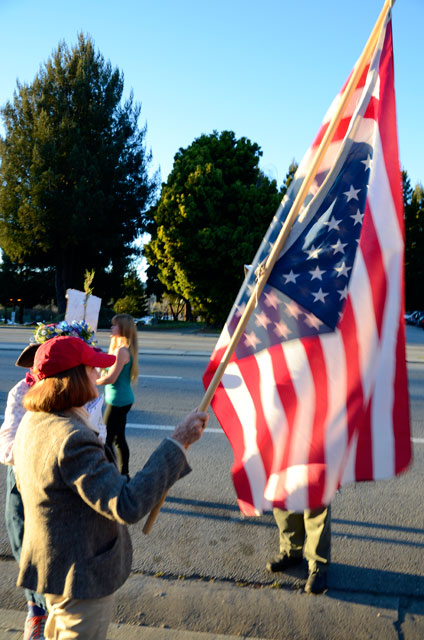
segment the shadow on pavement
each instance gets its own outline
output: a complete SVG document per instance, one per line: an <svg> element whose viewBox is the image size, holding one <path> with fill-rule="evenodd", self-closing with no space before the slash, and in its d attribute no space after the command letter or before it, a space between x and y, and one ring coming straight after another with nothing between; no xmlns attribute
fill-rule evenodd
<svg viewBox="0 0 424 640"><path fill-rule="evenodd" d="M376 596L384 600L384 597L391 598L395 597L414 598L420 598L424 614L424 603L422 599L424 595L424 577L415 575L378 569L363 568L334 562L329 568L328 579L329 590L327 596L343 601L367 605L371 596Z"/></svg>

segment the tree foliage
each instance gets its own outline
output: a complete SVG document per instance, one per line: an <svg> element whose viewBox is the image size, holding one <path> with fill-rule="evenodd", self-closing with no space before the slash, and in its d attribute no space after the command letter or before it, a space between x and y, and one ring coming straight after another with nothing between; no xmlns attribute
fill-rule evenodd
<svg viewBox="0 0 424 640"><path fill-rule="evenodd" d="M17 84L13 99L1 109L6 135L0 142L0 245L12 260L40 268L55 267L57 299L60 311L64 310L66 288L80 286L85 269L96 269L96 281L105 283L105 291L126 272L131 257L134 253L133 241L145 227L144 211L152 204L156 188L156 178L150 179L147 172L150 158L144 147L145 128L138 129L140 106L134 103L132 94L126 101L122 101L124 76L97 52L91 39L79 34L77 45L70 49L62 42L46 64L41 67L32 84ZM116 277L106 277L114 268Z"/></svg>
<svg viewBox="0 0 424 640"><path fill-rule="evenodd" d="M148 311L148 301L144 285L141 281L135 269L131 268L124 278L122 286L122 296L114 303L113 310L117 313L127 313L135 317L147 315Z"/></svg>
<svg viewBox="0 0 424 640"><path fill-rule="evenodd" d="M406 308L410 310L419 309L423 308L424 257L424 194L423 187L418 183L413 190L410 181L406 171L402 171L403 183L403 193L405 217L405 292Z"/></svg>
<svg viewBox="0 0 424 640"><path fill-rule="evenodd" d="M144 249L148 262L157 268L157 275L166 290L190 302L194 311L211 323L220 323L225 320L243 279L243 265L252 259L281 199L275 180L271 181L259 170L259 161L262 153L258 145L243 137L237 140L233 131L219 132L208 135L202 135L185 149L180 149L175 156L173 169L162 188L160 200L150 213L152 220L150 230L151 240Z"/></svg>
<svg viewBox="0 0 424 640"><path fill-rule="evenodd" d="M38 304L45 305L50 304L54 296L54 275L52 269L35 269L12 261L3 253L0 264L0 304L5 305L14 306L9 301L20 301L19 306L29 308Z"/></svg>

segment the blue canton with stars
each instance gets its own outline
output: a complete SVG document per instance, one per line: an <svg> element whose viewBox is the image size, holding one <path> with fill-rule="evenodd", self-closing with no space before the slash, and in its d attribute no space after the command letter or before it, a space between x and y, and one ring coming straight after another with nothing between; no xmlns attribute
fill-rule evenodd
<svg viewBox="0 0 424 640"><path fill-rule="evenodd" d="M319 208L305 226L298 237L276 263L236 350L237 357L244 357L281 342L307 336L333 331L339 321L348 293L350 280L360 237L366 202L372 155L372 147L364 143L353 143L340 171ZM233 317L229 327L231 334L254 287L255 277L252 273L238 302L238 310ZM263 247L261 261L270 250L269 243L275 240L283 221L279 220L268 237L268 247Z"/></svg>

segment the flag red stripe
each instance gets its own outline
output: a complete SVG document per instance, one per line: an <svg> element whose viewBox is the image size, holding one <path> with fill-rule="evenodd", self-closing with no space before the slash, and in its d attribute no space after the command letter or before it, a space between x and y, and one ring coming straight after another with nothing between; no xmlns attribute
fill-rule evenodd
<svg viewBox="0 0 424 640"><path fill-rule="evenodd" d="M253 403L255 411L256 429L256 438L257 444L263 463L266 477L269 477L272 468L273 454L273 445L268 426L263 410L261 398L261 389L259 369L254 356L238 360L238 365L245 385Z"/></svg>
<svg viewBox="0 0 424 640"><path fill-rule="evenodd" d="M222 384L220 384L213 397L211 404L221 424L226 426L225 430L228 429L234 456L234 461L232 467L232 474L234 486L239 500L249 505L253 505L253 497L250 486L250 483L243 465L244 442L243 429L238 416ZM245 508L242 512L246 513Z"/></svg>
<svg viewBox="0 0 424 640"><path fill-rule="evenodd" d="M408 430L405 428L405 424L409 424L409 407L408 394L404 392L408 384L406 368L401 366L397 366L394 385L395 393L393 412L395 447L395 473L397 474L405 470L410 463L412 456L411 439ZM403 362L405 351L405 342L403 306L402 306L397 338L396 357L397 364Z"/></svg>
<svg viewBox="0 0 424 640"><path fill-rule="evenodd" d="M342 141L344 138L348 129L351 120L350 116L346 118L342 118L332 138L332 142ZM311 146L312 151L319 146L328 128L329 123L325 123L321 128L312 145Z"/></svg>
<svg viewBox="0 0 424 640"><path fill-rule="evenodd" d="M399 224L403 229L403 200L401 178L399 163L398 140L397 136L396 115L396 110L394 86L394 79L393 58L391 54L392 48L392 29L391 22L388 26L382 56L380 76L384 78L380 85L380 95L378 119L387 175L391 186L392 196L398 216Z"/></svg>
<svg viewBox="0 0 424 640"><path fill-rule="evenodd" d="M287 470L293 435L294 433L294 423L298 405L296 392L288 368L282 345L275 345L270 351L272 365L273 375L276 385L276 390L279 396L281 404L284 410L287 429L284 440L284 445L282 453L278 459L274 459L274 464L279 471ZM285 485L285 473L282 473L278 488L274 502L274 506L282 509L286 509L285 503L287 492Z"/></svg>
<svg viewBox="0 0 424 640"><path fill-rule="evenodd" d="M367 118L377 120L378 112L380 101L378 100L373 96L372 96L364 114L364 118Z"/></svg>
<svg viewBox="0 0 424 640"><path fill-rule="evenodd" d="M222 383L221 382L211 401L211 405L217 416L219 421L227 435L230 438L234 456L234 460L232 470L233 481L239 500L247 505L253 505L253 498L248 478L243 465L244 441L243 429L239 418L232 404ZM203 376L203 381L206 389L208 387L219 364L225 352L225 346L214 353ZM246 513L247 506L241 507L244 513Z"/></svg>
<svg viewBox="0 0 424 640"><path fill-rule="evenodd" d="M320 340L314 339L305 339L302 341L309 364L315 390L315 407L311 438L309 445L308 474L308 483L309 503L321 506L325 487L325 470L326 466L325 453L325 429L328 407L328 388L325 361Z"/></svg>
<svg viewBox="0 0 424 640"><path fill-rule="evenodd" d="M357 460L355 471L362 476L367 473L371 474L367 477L372 477L372 451L369 446L362 451L363 444L370 440L370 422L364 411L364 396L362 386L360 382L362 378L359 357L359 348L356 329L356 324L352 304L349 296L344 311L343 317L339 325L344 345L346 356L346 376L347 380L346 389L347 438L349 446L351 445L353 436L357 431L364 432L362 437L358 439L357 451L361 451L361 454Z"/></svg>
<svg viewBox="0 0 424 640"><path fill-rule="evenodd" d="M370 65L368 64L367 64L358 82L357 87L362 89L365 85ZM353 71L349 74L349 75L340 92L340 96L344 92L352 75Z"/></svg>
<svg viewBox="0 0 424 640"><path fill-rule="evenodd" d="M351 120L351 114L342 118L332 138L333 142L341 141L344 138ZM319 146L329 126L329 121L322 124L322 126L311 146L312 149ZM367 65L356 87L356 92L362 89L365 85L369 69L369 65ZM351 103L347 105L346 112L350 112L352 108L352 102L356 97L351 98ZM340 92L340 96L342 95L352 74L351 74ZM365 117L372 117L372 113L373 107L369 106L370 110L370 114Z"/></svg>

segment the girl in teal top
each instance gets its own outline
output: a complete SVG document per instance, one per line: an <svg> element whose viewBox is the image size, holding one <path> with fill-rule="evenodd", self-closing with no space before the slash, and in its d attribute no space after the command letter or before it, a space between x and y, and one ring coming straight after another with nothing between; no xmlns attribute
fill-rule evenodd
<svg viewBox="0 0 424 640"><path fill-rule="evenodd" d="M129 450L125 435L125 430L127 415L134 401L134 395L132 384L136 384L138 377L138 346L136 326L131 316L127 314L118 314L112 319L111 332L111 340L109 353L116 356L115 364L111 367L97 381L97 385L105 385L105 396L106 406L104 416L104 421L107 431L106 444L111 447L115 447L121 474L126 475L129 479Z"/></svg>

